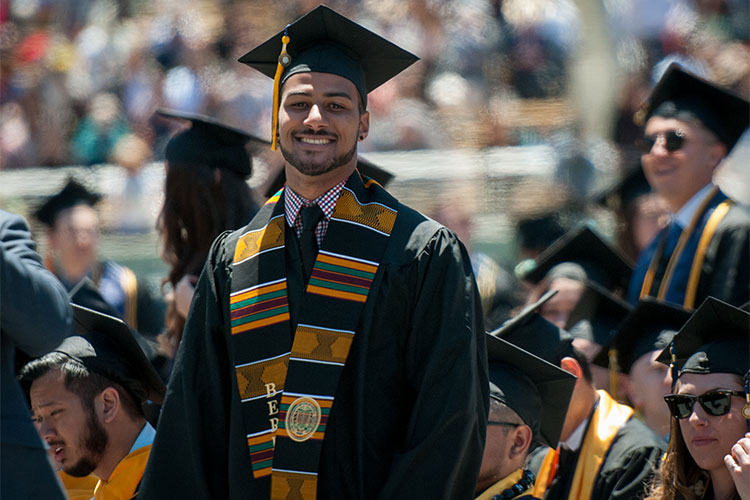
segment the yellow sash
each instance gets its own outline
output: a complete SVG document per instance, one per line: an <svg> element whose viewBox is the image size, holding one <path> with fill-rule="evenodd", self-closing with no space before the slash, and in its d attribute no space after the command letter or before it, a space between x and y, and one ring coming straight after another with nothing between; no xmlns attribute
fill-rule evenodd
<svg viewBox="0 0 750 500"><path fill-rule="evenodd" d="M94 491L94 498L97 500L129 500L136 494L136 489L141 481L150 453L152 444L148 444L132 452L128 455L117 465L108 481L100 480Z"/></svg>
<svg viewBox="0 0 750 500"><path fill-rule="evenodd" d="M619 404L606 392L602 390L598 390L599 401L598 406L594 413L583 441L582 448L579 454L573 479L568 496L568 500L577 500L586 499L590 497L596 477L606 454L617 433L633 414L633 409L627 406ZM557 450L550 449L542 463L532 495L543 498L547 488L554 477L557 468L558 454Z"/></svg>
<svg viewBox="0 0 750 500"><path fill-rule="evenodd" d="M62 471L59 471L58 474L64 486L68 500L90 500L94 495L94 491L99 479L92 474L84 477L73 477Z"/></svg>
<svg viewBox="0 0 750 500"><path fill-rule="evenodd" d="M683 307L694 310L698 283L707 248L719 223L726 215L733 202L728 199L718 205L710 216L702 233L691 267ZM708 206L720 190L715 186L701 204L691 220L687 228L682 231L677 244L670 258L657 294L658 299L665 300L666 295L680 257L690 237L695 230ZM651 290L661 255L663 251L663 246L661 251L657 250L650 263L644 279L640 293L640 298L650 295Z"/></svg>
<svg viewBox="0 0 750 500"><path fill-rule="evenodd" d="M499 481L486 490L474 500L491 500L494 496L515 485L522 477L523 473L522 469L517 469L517 470ZM530 494L532 488L530 487L515 496L521 496L526 494Z"/></svg>

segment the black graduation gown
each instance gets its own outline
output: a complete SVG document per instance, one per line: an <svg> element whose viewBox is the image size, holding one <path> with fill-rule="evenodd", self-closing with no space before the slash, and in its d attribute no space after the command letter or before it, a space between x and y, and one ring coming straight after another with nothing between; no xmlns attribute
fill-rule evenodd
<svg viewBox="0 0 750 500"><path fill-rule="evenodd" d="M375 279L375 283L363 310L346 365L343 369L323 443L318 476L318 498L351 499L395 499L399 498L472 499L483 451L488 404L487 360L480 302L467 253L455 234L402 205ZM241 231L221 235L214 244L200 278L168 390L155 441L141 488L140 500L171 498L222 499L268 499L270 478L253 479L235 372L228 358L229 279L234 248ZM295 303L301 292L302 270L296 250L288 248L286 264L292 324L296 315ZM287 246L297 241L287 233Z"/></svg>
<svg viewBox="0 0 750 500"><path fill-rule="evenodd" d="M619 430L608 451L597 474L590 498L592 500L637 500L644 496L666 448L666 443L639 419L631 417ZM544 500L566 500L575 469L575 465L562 476L555 478L544 496ZM539 447L533 451L528 460L529 469L537 474L549 447Z"/></svg>

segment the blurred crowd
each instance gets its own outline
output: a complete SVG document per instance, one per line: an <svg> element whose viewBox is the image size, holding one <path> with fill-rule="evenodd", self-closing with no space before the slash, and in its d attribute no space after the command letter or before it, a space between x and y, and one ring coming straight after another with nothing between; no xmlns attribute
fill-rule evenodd
<svg viewBox="0 0 750 500"><path fill-rule="evenodd" d="M374 127L361 150L374 151L537 144L565 137L574 143L580 139L580 107L571 103L581 82L573 74L574 63L592 50L606 51L616 84L600 139L619 145L626 156L637 131L631 116L646 96L660 63L674 59L745 95L750 94L750 6L742 0L652 0L596 2L565 0L336 0L327 4L420 56L422 61L371 95L370 105ZM0 0L0 168L111 163L136 166L149 159L161 160L169 126L153 115L158 106L205 114L268 139L271 84L263 77L235 60L251 47L272 34L278 25L310 9L318 1L298 0L293 2L212 0L45 0L21 1Z"/></svg>

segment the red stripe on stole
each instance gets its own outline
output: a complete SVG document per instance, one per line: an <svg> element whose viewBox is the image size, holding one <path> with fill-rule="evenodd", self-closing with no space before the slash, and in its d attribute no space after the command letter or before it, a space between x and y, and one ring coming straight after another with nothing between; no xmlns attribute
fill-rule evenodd
<svg viewBox="0 0 750 500"><path fill-rule="evenodd" d="M364 278L318 269L314 269L312 275L313 277L329 281L347 284L364 288L369 288L372 280Z"/></svg>
<svg viewBox="0 0 750 500"><path fill-rule="evenodd" d="M240 308L232 311L230 317L232 320L247 316L256 313L265 311L279 307L287 304L287 296L272 299Z"/></svg>
<svg viewBox="0 0 750 500"><path fill-rule="evenodd" d="M260 452L251 453L251 463L255 463L263 461L273 457L274 453L274 449L272 448L267 450Z"/></svg>

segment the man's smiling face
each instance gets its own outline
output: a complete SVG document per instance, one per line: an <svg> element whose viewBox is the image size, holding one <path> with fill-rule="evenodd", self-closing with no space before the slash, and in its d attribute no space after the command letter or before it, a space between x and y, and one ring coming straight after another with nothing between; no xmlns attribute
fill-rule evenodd
<svg viewBox="0 0 750 500"><path fill-rule="evenodd" d="M369 127L369 113L360 109L360 97L357 89L351 81L340 76L327 73L308 72L295 74L288 78L282 88L279 116L279 140L280 148L286 161L304 175L313 176L321 175L343 166L356 163L356 144L359 137L366 137Z"/></svg>

